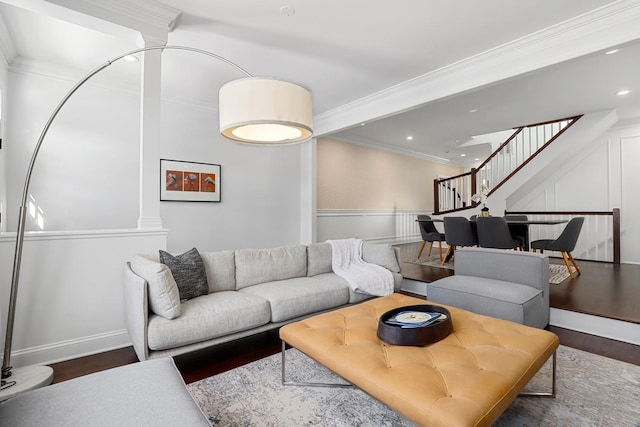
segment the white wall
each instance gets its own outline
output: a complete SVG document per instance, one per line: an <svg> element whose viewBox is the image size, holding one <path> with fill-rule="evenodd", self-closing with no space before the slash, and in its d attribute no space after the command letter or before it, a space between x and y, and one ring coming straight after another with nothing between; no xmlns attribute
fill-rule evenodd
<svg viewBox="0 0 640 427"><path fill-rule="evenodd" d="M47 363L129 345L130 341L125 328L123 309L122 270L125 261L136 253L147 253L166 246L166 231L109 230L100 232L91 231L61 232L26 236L16 310L11 362L13 366ZM13 256L14 236L0 236L0 317L3 328L0 332L0 342L4 343L6 320Z"/></svg>
<svg viewBox="0 0 640 427"><path fill-rule="evenodd" d="M27 230L80 230L122 228L135 228L138 215L138 178L139 92L86 84L65 105L52 125L41 150L34 169L30 193L43 218L43 229L32 220L27 222ZM26 169L37 140L50 114L73 82L48 77L26 71L22 72L10 72L5 105L5 144L8 209L7 214L7 231L15 231Z"/></svg>
<svg viewBox="0 0 640 427"><path fill-rule="evenodd" d="M4 118L2 117L5 111L4 104L6 99L7 75L8 73L6 59L0 50L0 138L4 139L5 133L3 124ZM5 173L0 173L0 232L5 231L5 223L4 219L6 214L6 178ZM0 171L6 171L5 160L5 149L0 149Z"/></svg>
<svg viewBox="0 0 640 427"><path fill-rule="evenodd" d="M221 164L222 170L222 203L161 202L161 215L164 227L170 229L169 250L178 251L197 245L211 249L257 246L262 247L298 243L300 238L300 146L276 147L250 147L229 142L218 135L217 111L164 100L160 158ZM135 228L138 217L139 93L93 85L89 83L74 95L56 119L42 147L34 172L30 191L44 218L44 230L85 230ZM6 176L11 178L8 188L9 211L7 216L8 232L16 229L18 209L26 167L40 132L48 116L69 87L70 82L30 74L11 72L7 104L7 137L4 141L8 158ZM34 221L29 221L27 230L41 230Z"/></svg>
<svg viewBox="0 0 640 427"><path fill-rule="evenodd" d="M250 147L229 142L218 135L217 111L208 108L163 100L160 158L221 164L221 203L177 202L160 202L160 213L165 230L137 231L139 155L139 93L101 80L86 85L74 95L55 121L41 151L34 171L31 192L44 218L44 233L27 235L24 253L14 336L12 365L17 366L71 358L128 344L122 309L121 271L124 262L137 252L155 252L159 249L180 252L196 247L203 251L249 247L269 247L299 243L303 230L301 218L301 192L308 188L300 184L301 166L313 152L300 145L281 147ZM22 71L11 71L4 116L6 138L2 144L7 166L0 173L7 182L7 233L0 234L0 314L4 326L8 302L18 208L25 171L35 143L46 120L64 94L74 82ZM28 230L38 230L37 224L30 220Z"/></svg>
<svg viewBox="0 0 640 427"><path fill-rule="evenodd" d="M257 147L238 144L222 138L218 135L217 111L169 102L164 102L163 110L161 157L168 159L221 164L221 203L161 202L161 215L164 227L170 230L168 246L170 250L179 252L190 249L194 246L208 250L229 249L245 247L267 247L300 243L300 145L277 147Z"/></svg>

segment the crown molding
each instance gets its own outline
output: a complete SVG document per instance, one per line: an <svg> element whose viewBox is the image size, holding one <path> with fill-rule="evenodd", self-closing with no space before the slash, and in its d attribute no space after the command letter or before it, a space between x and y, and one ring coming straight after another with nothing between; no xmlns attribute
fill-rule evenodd
<svg viewBox="0 0 640 427"><path fill-rule="evenodd" d="M351 137L345 137L341 135L328 135L320 138L330 139L341 142L361 146L367 148L371 148L393 153L431 161L451 166L461 166L456 163L448 159L426 154L411 150L374 143L368 140Z"/></svg>
<svg viewBox="0 0 640 427"><path fill-rule="evenodd" d="M640 39L640 3L636 0L620 0L600 8L457 62L317 115L313 118L316 137L340 131L360 123L389 116L407 111L430 102L526 73L635 40Z"/></svg>
<svg viewBox="0 0 640 427"><path fill-rule="evenodd" d="M70 86L86 75L86 71L57 66L47 62L25 58L21 56L17 56L8 67L8 71L19 75L34 76L41 78L65 82ZM105 75L95 75L87 85L97 87L112 91L118 91L129 94L138 95L140 91L139 81L129 82L116 77L108 77L108 73Z"/></svg>
<svg viewBox="0 0 640 427"><path fill-rule="evenodd" d="M50 63L26 58L18 55L7 67L8 71L18 74L38 77L66 82L70 85L75 83L87 73L84 71L57 66ZM109 77L108 73L105 75L96 75L86 85L91 86L98 87L109 90L116 90L131 94L139 94L140 90L139 81L131 82L127 82L116 77ZM177 97L169 97L164 93L162 97L162 102L172 103L180 106L208 111L213 114L217 114L219 110L216 99L209 102L204 101L200 102L185 98Z"/></svg>

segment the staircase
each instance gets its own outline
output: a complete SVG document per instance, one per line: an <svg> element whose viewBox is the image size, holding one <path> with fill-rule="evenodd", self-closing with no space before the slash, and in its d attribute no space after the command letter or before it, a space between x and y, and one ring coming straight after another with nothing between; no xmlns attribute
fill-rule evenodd
<svg viewBox="0 0 640 427"><path fill-rule="evenodd" d="M490 189L488 196L494 192L575 123L582 115L558 120L530 125L520 127L477 168L473 168L468 172L452 177L434 180L434 214L442 214L475 208L479 202L472 202L472 196L477 193L482 185Z"/></svg>

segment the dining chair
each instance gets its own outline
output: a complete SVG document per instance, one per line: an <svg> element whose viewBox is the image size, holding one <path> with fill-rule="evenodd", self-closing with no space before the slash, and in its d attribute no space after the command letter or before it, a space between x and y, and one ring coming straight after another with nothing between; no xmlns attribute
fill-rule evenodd
<svg viewBox="0 0 640 427"><path fill-rule="evenodd" d="M448 246L447 251L442 262L443 265L450 255L453 256L455 252L456 247L461 246L477 246L478 242L477 238L473 231L470 221L464 217L445 217L444 220L445 240Z"/></svg>
<svg viewBox="0 0 640 427"><path fill-rule="evenodd" d="M531 242L531 247L535 253L537 249L540 249L541 253L545 250L559 251L562 255L571 278L575 278L569 263L569 259L576 270L577 274L582 274L571 252L575 249L577 240L584 222L584 217L575 217L570 220L558 238L554 240L548 239L542 239Z"/></svg>
<svg viewBox="0 0 640 427"><path fill-rule="evenodd" d="M476 220L479 247L501 249L518 249L523 250L524 242L513 237L509 229L509 226L503 217L478 217Z"/></svg>
<svg viewBox="0 0 640 427"><path fill-rule="evenodd" d="M438 242L439 250L439 256L441 261L443 260L442 243L445 239L445 234L439 232L432 221L430 215L418 215L417 217L423 242L418 255L418 259L420 258L427 242L431 243L430 244L428 252L428 256L431 256L433 242Z"/></svg>
<svg viewBox="0 0 640 427"><path fill-rule="evenodd" d="M517 239L522 241L523 247L526 250L528 250L529 232L529 225L525 224L509 223L509 221L528 221L528 215L507 215L504 217L508 224L509 230L512 236Z"/></svg>

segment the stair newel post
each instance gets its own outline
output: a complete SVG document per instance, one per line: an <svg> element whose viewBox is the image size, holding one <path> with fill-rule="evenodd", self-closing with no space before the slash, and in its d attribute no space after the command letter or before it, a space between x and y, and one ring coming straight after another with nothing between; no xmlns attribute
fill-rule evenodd
<svg viewBox="0 0 640 427"><path fill-rule="evenodd" d="M476 194L477 192L477 176L476 178L477 173L477 169L472 167L470 172L471 174L471 193L469 194Z"/></svg>

